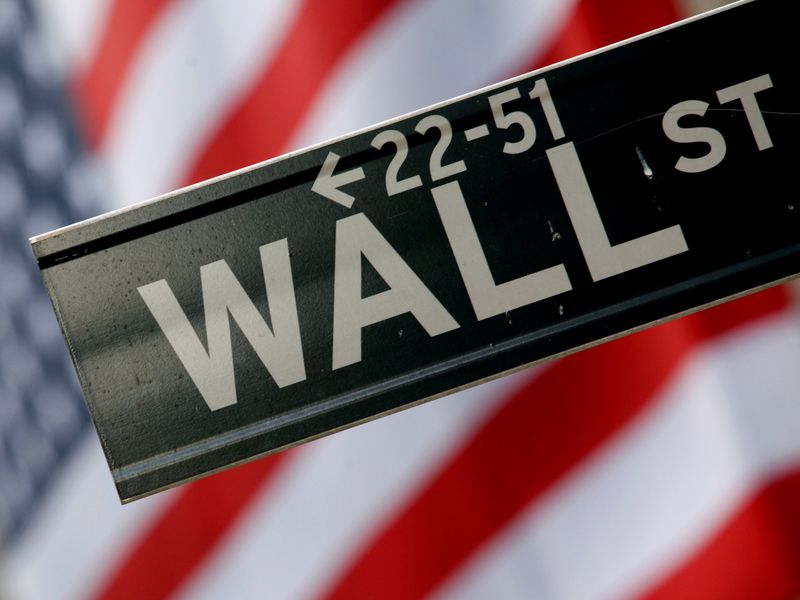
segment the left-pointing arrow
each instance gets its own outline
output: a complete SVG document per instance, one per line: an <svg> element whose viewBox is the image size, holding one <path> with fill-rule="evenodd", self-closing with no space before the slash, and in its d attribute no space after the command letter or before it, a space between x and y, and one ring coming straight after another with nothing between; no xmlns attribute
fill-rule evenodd
<svg viewBox="0 0 800 600"><path fill-rule="evenodd" d="M355 197L339 189L340 187L366 178L365 173L361 167L342 172L338 174L334 175L334 171L341 156L333 152L329 152L312 187L313 191L323 196L348 208L352 207Z"/></svg>

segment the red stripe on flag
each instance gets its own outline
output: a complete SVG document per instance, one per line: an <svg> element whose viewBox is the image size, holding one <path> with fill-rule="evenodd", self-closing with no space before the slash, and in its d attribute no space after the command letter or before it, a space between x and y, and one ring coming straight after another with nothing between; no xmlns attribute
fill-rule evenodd
<svg viewBox="0 0 800 600"><path fill-rule="evenodd" d="M541 494L641 411L683 360L700 343L750 321L785 308L788 302L785 292L778 288L582 352L556 363L516 393L421 491L362 550L325 597L331 599L374 598L391 599L421 598L432 591L466 559Z"/></svg>
<svg viewBox="0 0 800 600"><path fill-rule="evenodd" d="M288 455L284 453L265 458L187 485L184 491L169 508L151 523L148 529L123 559L118 569L114 570L93 597L97 599L120 600L158 599L167 597L178 589L188 576L198 567L233 524L253 496L269 478L273 477Z"/></svg>
<svg viewBox="0 0 800 600"><path fill-rule="evenodd" d="M129 67L140 46L140 42L162 11L167 7L171 0L115 0L97 49L93 56L93 60L84 73L79 74L75 83L75 94L82 118L83 132L89 144L95 148L100 145Z"/></svg>
<svg viewBox="0 0 800 600"><path fill-rule="evenodd" d="M675 22L681 18L672 0L649 0L645 2L632 3L628 0L580 0L576 8L561 34L557 38L546 54L537 53L528 70L551 64Z"/></svg>
<svg viewBox="0 0 800 600"><path fill-rule="evenodd" d="M185 179L187 183L197 182L268 158L283 152L292 134L298 126L331 71L357 39L391 6L399 0L307 0L297 17L295 24L274 59L241 103L221 125L196 164Z"/></svg>
<svg viewBox="0 0 800 600"><path fill-rule="evenodd" d="M789 600L800 596L800 471L782 478L767 487L726 522L717 535L704 546L696 555L689 557L685 565L645 597L649 600L676 600L720 598L727 600Z"/></svg>

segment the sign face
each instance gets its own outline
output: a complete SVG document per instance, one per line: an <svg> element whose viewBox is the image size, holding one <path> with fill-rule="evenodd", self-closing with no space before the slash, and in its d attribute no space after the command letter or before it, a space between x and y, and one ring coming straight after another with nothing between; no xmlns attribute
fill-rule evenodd
<svg viewBox="0 0 800 600"><path fill-rule="evenodd" d="M133 499L243 460L281 449L503 373L777 281L800 272L800 196L795 191L800 143L800 79L794 47L800 3L775 0L754 0L498 85L340 139L193 187L145 204L37 238L33 244L122 500Z"/></svg>

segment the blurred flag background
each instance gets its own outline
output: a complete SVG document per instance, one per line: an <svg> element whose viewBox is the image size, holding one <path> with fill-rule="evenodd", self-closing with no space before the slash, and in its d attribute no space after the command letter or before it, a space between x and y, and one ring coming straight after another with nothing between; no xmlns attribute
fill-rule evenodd
<svg viewBox="0 0 800 600"><path fill-rule="evenodd" d="M800 592L800 325L788 290L771 290L318 441L122 507L84 408L52 311L35 271L26 237L353 130L662 25L724 2L705 0L18 0L0 0L0 599L186 598L351 599L796 598Z"/></svg>

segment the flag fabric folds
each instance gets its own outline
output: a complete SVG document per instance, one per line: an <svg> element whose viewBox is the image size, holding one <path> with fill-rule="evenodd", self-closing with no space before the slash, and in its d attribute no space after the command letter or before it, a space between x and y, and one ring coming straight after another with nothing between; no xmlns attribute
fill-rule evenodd
<svg viewBox="0 0 800 600"><path fill-rule="evenodd" d="M25 237L342 134L678 20L705 3L701 0L248 0L0 0L0 534L0 599L222 598L435 598L439 599L794 598L800 593L800 329L790 289L776 288L573 355L121 507L80 398L62 342L27 249Z"/></svg>

